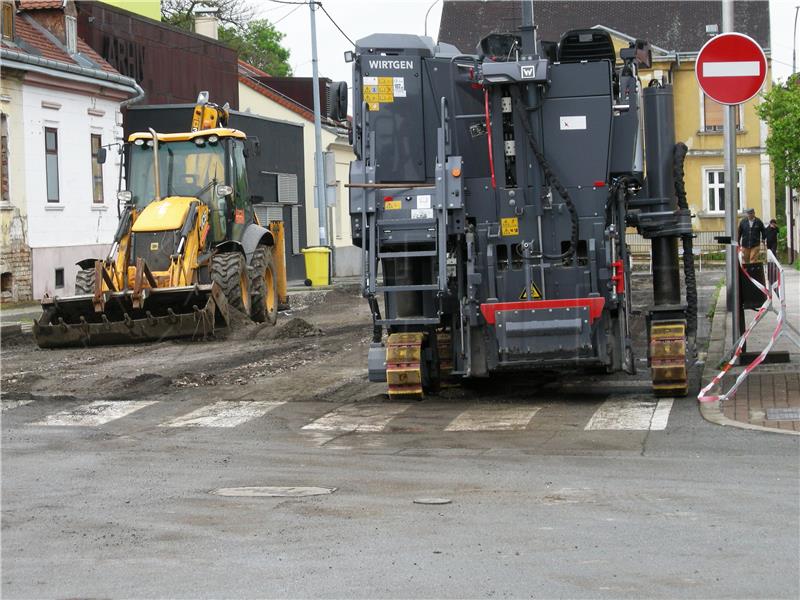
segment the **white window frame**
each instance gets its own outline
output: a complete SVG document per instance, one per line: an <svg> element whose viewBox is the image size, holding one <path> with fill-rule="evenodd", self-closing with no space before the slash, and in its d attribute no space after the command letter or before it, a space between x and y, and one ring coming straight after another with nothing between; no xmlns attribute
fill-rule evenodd
<svg viewBox="0 0 800 600"><path fill-rule="evenodd" d="M77 54L77 21L76 17L67 15L65 18L65 37L67 50L71 54Z"/></svg>
<svg viewBox="0 0 800 600"><path fill-rule="evenodd" d="M706 130L705 119L705 102L706 96L702 89L699 89L699 108L700 126L699 130L701 133L716 134L722 134L724 130ZM744 103L737 105L739 116L739 125L737 128L737 132L744 132Z"/></svg>
<svg viewBox="0 0 800 600"><path fill-rule="evenodd" d="M0 123L4 123L5 129L7 159L6 168L6 177L8 185L8 198L4 199L0 194L0 206L7 207L11 205L11 191L12 187L11 164L11 139L9 123L9 115L4 112L0 112L2 115L2 119ZM0 124L0 128L4 125Z"/></svg>
<svg viewBox="0 0 800 600"><path fill-rule="evenodd" d="M706 215L724 216L725 211L717 208L712 210L709 204L709 194L710 188L719 189L724 189L724 184L719 184L717 180L713 186L709 184L708 175L711 172L724 172L724 166L708 166L702 168L703 211ZM742 209L746 205L746 171L744 166L737 166L737 170L739 174L738 185L738 200L737 215ZM718 206L719 202L719 195L715 193L715 205Z"/></svg>

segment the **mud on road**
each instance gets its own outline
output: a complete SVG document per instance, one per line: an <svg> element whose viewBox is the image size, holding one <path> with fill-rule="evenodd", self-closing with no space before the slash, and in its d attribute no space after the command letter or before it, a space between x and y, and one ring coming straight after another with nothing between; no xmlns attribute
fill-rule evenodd
<svg viewBox="0 0 800 600"><path fill-rule="evenodd" d="M310 400L333 396L351 382L357 388L366 388L366 357L371 334L369 309L360 294L351 288L325 291L310 291L291 295L291 310L281 313L275 326L253 323L238 312L230 328L218 331L215 339L203 341L177 340L141 344L62 349L39 349L29 335L4 343L1 353L0 395L5 399L77 399L82 400L154 398L168 396L173 399L196 398L198 394L215 399Z"/></svg>

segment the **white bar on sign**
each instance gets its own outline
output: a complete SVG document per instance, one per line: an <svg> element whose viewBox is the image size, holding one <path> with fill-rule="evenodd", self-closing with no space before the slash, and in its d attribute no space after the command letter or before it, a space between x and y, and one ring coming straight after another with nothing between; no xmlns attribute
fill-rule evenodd
<svg viewBox="0 0 800 600"><path fill-rule="evenodd" d="M760 76L760 61L732 61L730 62L707 62L703 63L703 77L739 77Z"/></svg>
<svg viewBox="0 0 800 600"><path fill-rule="evenodd" d="M221 428L235 427L252 419L260 417L286 403L281 401L220 401L201 407L187 414L160 425L162 427L198 427Z"/></svg>
<svg viewBox="0 0 800 600"><path fill-rule="evenodd" d="M48 416L38 422L32 423L32 425L49 426L98 426L123 417L155 403L157 401L96 401L91 403L83 405Z"/></svg>
<svg viewBox="0 0 800 600"><path fill-rule="evenodd" d="M457 417L446 427L445 431L505 431L524 430L541 407L521 406L492 406L488 405L466 410Z"/></svg>

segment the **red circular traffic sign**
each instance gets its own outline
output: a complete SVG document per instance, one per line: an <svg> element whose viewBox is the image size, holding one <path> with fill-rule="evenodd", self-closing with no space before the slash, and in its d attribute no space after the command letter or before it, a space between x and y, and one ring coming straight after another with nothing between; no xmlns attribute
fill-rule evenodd
<svg viewBox="0 0 800 600"><path fill-rule="evenodd" d="M741 33L724 33L711 38L701 49L697 58L695 71L699 85L706 95L721 104L730 105L743 103L755 96L760 90L766 80L767 66L766 57L762 49L755 40Z"/></svg>

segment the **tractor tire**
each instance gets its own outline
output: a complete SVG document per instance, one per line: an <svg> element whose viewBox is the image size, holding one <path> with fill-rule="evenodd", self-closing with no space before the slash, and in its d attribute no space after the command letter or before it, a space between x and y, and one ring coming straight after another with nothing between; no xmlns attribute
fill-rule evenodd
<svg viewBox="0 0 800 600"><path fill-rule="evenodd" d="M95 268L89 269L80 269L76 275L75 286L75 295L84 295L89 294L93 295L95 291L96 273Z"/></svg>
<svg viewBox="0 0 800 600"><path fill-rule="evenodd" d="M251 317L253 321L260 323L266 322L273 325L277 322L278 303L277 280L272 248L267 246L259 246L253 254L250 267L252 275L251 284Z"/></svg>
<svg viewBox="0 0 800 600"><path fill-rule="evenodd" d="M221 287L230 306L248 315L250 314L250 280L245 258L240 252L226 252L213 255L211 262L211 279Z"/></svg>

